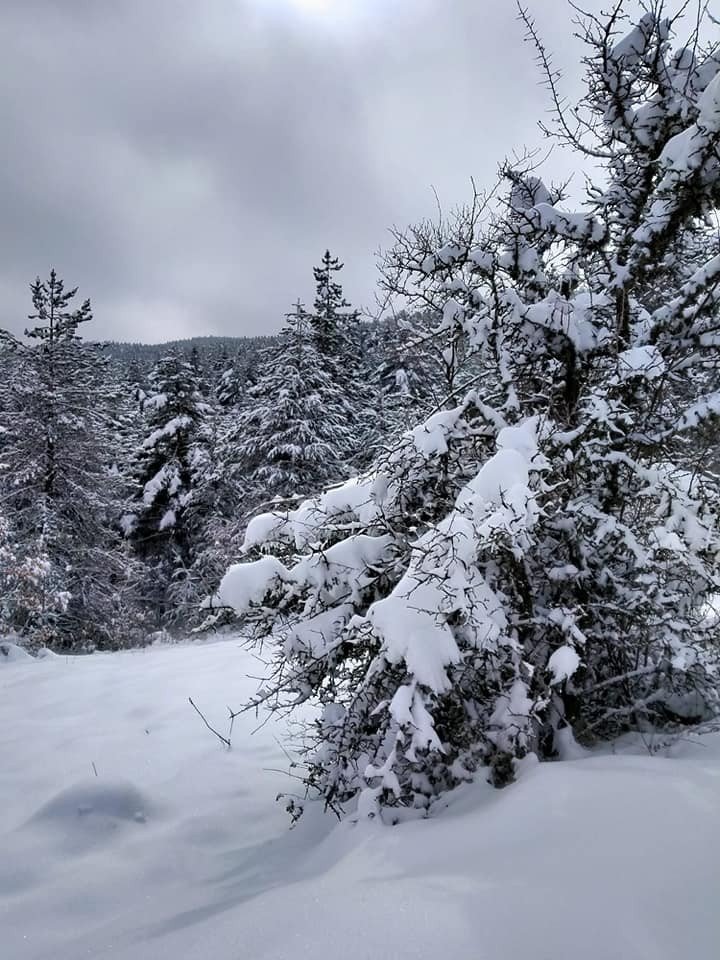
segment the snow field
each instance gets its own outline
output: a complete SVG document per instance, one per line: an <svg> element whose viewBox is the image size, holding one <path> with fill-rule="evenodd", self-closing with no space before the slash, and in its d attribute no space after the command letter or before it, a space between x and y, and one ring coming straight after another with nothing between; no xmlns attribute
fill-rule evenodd
<svg viewBox="0 0 720 960"><path fill-rule="evenodd" d="M312 806L293 830L275 794L293 788L281 746L282 728L269 723L252 736L255 718L237 718L230 752L215 739L186 701L190 695L220 732L227 733L226 705L237 706L254 688L260 665L233 639L86 657L0 660L0 956L5 960L154 960L165 956L174 960L303 960L316 957L486 960L715 960L720 942L720 826L720 736L681 744L656 757L629 748L621 754L587 755L575 748L573 762L538 765L527 760L517 784L497 792L481 781L456 791L432 817L390 828L372 822L339 824Z"/></svg>

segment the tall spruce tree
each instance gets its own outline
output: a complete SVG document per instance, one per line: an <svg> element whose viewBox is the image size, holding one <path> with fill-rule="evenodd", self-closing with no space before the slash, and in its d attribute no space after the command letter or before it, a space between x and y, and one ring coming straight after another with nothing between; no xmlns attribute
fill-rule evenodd
<svg viewBox="0 0 720 960"><path fill-rule="evenodd" d="M344 452L356 444L349 425L353 412L350 402L323 362L313 331L315 323L298 301L294 310L286 316L286 325L275 346L266 351L261 362L262 375L257 384L248 390L244 409L231 427L225 442L228 457L250 503L256 504L278 498L295 497L342 478L345 471Z"/></svg>
<svg viewBox="0 0 720 960"><path fill-rule="evenodd" d="M385 283L424 304L445 298L439 328L486 365L483 384L412 431L364 477L303 503L294 511L257 517L248 528L245 547L267 554L228 570L217 600L278 642L273 671L253 704L284 710L313 698L322 707L309 731L307 781L332 806L394 817L393 806L422 808L482 767L498 786L512 779L518 760L528 754L560 758L576 738L587 744L631 730L677 729L718 712L718 622L707 617L707 602L717 591L719 480L693 454L696 431L719 416L720 258L706 247L690 276L671 268L705 217L717 216L720 198L720 60L700 43L701 22L686 42L672 47L672 32L679 22L659 1L626 28L629 6L620 1L609 16L581 19L588 71L585 96L575 111L565 112L550 67L546 76L559 110L556 136L601 167L580 210L568 208L527 163L504 169L505 199L478 219L400 235L385 264ZM550 62L526 16L543 65Z"/></svg>
<svg viewBox="0 0 720 960"><path fill-rule="evenodd" d="M323 355L336 355L343 352L348 338L352 336L357 326L359 315L345 298L342 286L334 277L345 267L337 257L333 257L327 249L319 266L312 268L316 284L316 293L312 313L308 315L308 320L315 335L318 348Z"/></svg>
<svg viewBox="0 0 720 960"><path fill-rule="evenodd" d="M73 308L76 289L67 290L54 270L45 283L38 278L31 286L34 311L29 318L33 323L24 342L5 335L4 432L0 482L5 510L12 522L21 558L36 557L52 585L46 596L64 596L62 605L52 600L42 614L36 602L33 615L19 613L18 629L42 635L42 641L58 647L118 645L131 633L131 617L123 599L126 584L118 538L112 531L118 508L117 490L112 473L112 435L107 366L96 347L83 343L79 328L93 318L88 300Z"/></svg>
<svg viewBox="0 0 720 960"><path fill-rule="evenodd" d="M377 411L371 380L368 376L367 331L360 319L360 315L345 298L342 286L336 277L345 265L327 249L319 266L313 268L316 290L313 308L306 317L314 336L320 360L328 376L344 396L353 411L346 424L345 434L349 445L342 452L344 459L354 470L365 465L372 447L372 438L376 430Z"/></svg>

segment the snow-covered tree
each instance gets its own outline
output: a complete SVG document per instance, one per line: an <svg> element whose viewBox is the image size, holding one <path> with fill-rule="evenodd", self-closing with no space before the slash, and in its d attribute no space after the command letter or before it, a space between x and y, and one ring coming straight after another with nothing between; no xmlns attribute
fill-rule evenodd
<svg viewBox="0 0 720 960"><path fill-rule="evenodd" d="M323 355L331 355L343 352L347 341L355 332L359 319L359 314L344 297L342 286L334 277L343 268L343 264L326 249L319 266L312 268L316 284L316 294L312 312L308 314L308 321L315 335L318 348Z"/></svg>
<svg viewBox="0 0 720 960"><path fill-rule="evenodd" d="M215 389L215 396L221 407L230 410L239 408L242 404L247 390L255 384L260 373L258 359L262 349L256 341L250 341L241 348L231 361L228 357L218 373ZM261 343L270 338L260 338Z"/></svg>
<svg viewBox="0 0 720 960"><path fill-rule="evenodd" d="M414 363L429 372L435 407L452 407L470 389L485 382L488 372L481 356L469 346L461 324L456 323L453 312L453 284L461 281L447 277L445 282L419 284L415 282L416 274L405 267L411 260L425 277L425 271L452 264L457 249L476 249L482 229L491 196L481 192L474 184L471 202L452 211L449 217L442 215L437 223L426 219L404 231L394 227L390 232L394 240L392 256L383 257L380 281L381 303L399 301L405 309L401 313L411 325L418 325ZM425 251L424 259L417 263L418 251ZM462 287L457 292L462 296Z"/></svg>
<svg viewBox="0 0 720 960"><path fill-rule="evenodd" d="M176 570L168 594L168 620L188 626L196 622L202 601L215 589L229 560L238 555L244 526L236 519L246 486L243 477L237 478L224 459L224 436L228 419L234 415L225 413L216 406L208 405L196 436L192 493L184 509L183 521L190 543L188 561Z"/></svg>
<svg viewBox="0 0 720 960"><path fill-rule="evenodd" d="M237 405L242 398L245 384L244 379L238 365L238 357L231 363L229 362L220 373L216 387L216 395L219 404L224 407L233 407Z"/></svg>
<svg viewBox="0 0 720 960"><path fill-rule="evenodd" d="M66 612L71 596L63 587L64 578L45 551L41 542L30 542L20 543L6 516L0 513L0 634L16 634L24 643L34 647L43 646L54 642L58 627L58 621Z"/></svg>
<svg viewBox="0 0 720 960"><path fill-rule="evenodd" d="M38 557L39 568L52 572L52 593L65 597L60 609L51 602L53 635L49 636L45 622L43 641L59 646L112 646L123 642L129 629L123 597L125 583L119 539L112 531L118 508L118 493L112 473L110 395L107 366L95 346L84 344L78 329L92 318L89 300L73 309L76 290L67 290L53 270L45 283L38 278L31 287L34 310L26 342L5 335L2 417L5 430L0 473L0 493L20 547L20 557ZM31 629L37 620L23 617L22 626Z"/></svg>
<svg viewBox="0 0 720 960"><path fill-rule="evenodd" d="M371 450L376 414L372 384L368 377L368 338L366 326L360 319L360 314L345 298L342 286L336 277L345 265L327 249L319 266L313 268L316 290L313 308L307 315L307 320L313 333L320 360L328 376L341 391L352 408L353 412L347 435L350 442L343 452L343 459L355 470L367 464Z"/></svg>
<svg viewBox="0 0 720 960"><path fill-rule="evenodd" d="M193 545L197 532L189 521L193 501L198 492L199 480L205 469L205 449L203 427L209 408L198 389L196 373L191 364L174 355L159 359L149 378L150 392L144 402L147 432L135 457L134 478L135 492L123 521L125 532L130 539L138 557L147 567L144 599L151 606L156 623L162 625L168 616L169 606L168 592L174 579L190 567L193 561Z"/></svg>
<svg viewBox="0 0 720 960"><path fill-rule="evenodd" d="M718 626L706 614L707 597L718 591L718 478L688 455L697 429L720 413L718 347L720 343L720 261L714 249L694 252L692 274L667 268L720 205L720 59L699 42L702 23L686 44L672 45L677 23L658 2L628 27L622 1L609 17L584 16L581 31L588 46L586 94L576 110L565 112L545 50L536 42L558 110L556 135L599 168L579 210L570 209L527 163L504 168L504 200L456 222L473 229L410 230L386 256L384 281L417 305L440 307L440 329L451 345L481 358L483 383L409 433L368 474L290 509L256 517L247 529L245 547L258 558L229 568L215 600L274 641L274 669L255 700L281 710L312 699L321 706L307 744L307 782L337 809L354 804L363 815L403 806L425 809L435 797L485 767L498 786L511 780L518 760L531 752L542 758L561 756L575 737L585 743L647 726L673 728L718 710Z"/></svg>
<svg viewBox="0 0 720 960"><path fill-rule="evenodd" d="M367 346L363 359L363 381L372 388L374 413L369 434L365 439L372 459L400 434L431 413L433 409L442 407L447 399L443 370L434 355L436 345L434 341L435 325L430 317L420 312L411 315L402 310L397 316L376 322L368 331Z"/></svg>
<svg viewBox="0 0 720 960"><path fill-rule="evenodd" d="M328 370L313 335L312 320L299 302L286 319L286 326L275 345L263 354L261 362L262 375L256 384L248 390L243 410L232 423L224 441L226 468L235 479L238 490L242 487L248 511L274 499L305 495L318 487L341 478L345 471L344 452L358 444L349 426L353 413L352 404Z"/></svg>

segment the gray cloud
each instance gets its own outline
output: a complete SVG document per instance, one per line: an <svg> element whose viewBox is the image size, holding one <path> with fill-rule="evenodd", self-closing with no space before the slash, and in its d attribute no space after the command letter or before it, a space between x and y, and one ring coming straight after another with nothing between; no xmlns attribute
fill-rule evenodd
<svg viewBox="0 0 720 960"><path fill-rule="evenodd" d="M3 224L0 240L0 324L21 331L28 308L27 282L53 266L93 302L96 319L92 336L154 341L199 333L249 334L276 330L295 298L313 299L312 268L327 245L345 261L345 290L355 304L372 304L375 281L374 251L386 240L386 227L433 214L432 184L448 207L467 197L469 176L491 183L498 161L513 148L539 141L534 124L548 104L512 3L502 0L325 0L326 12L300 12L298 0L18 0L5 0L0 9L2 72L0 121L5 147L0 172ZM574 62L567 6L536 2L537 19L561 65Z"/></svg>

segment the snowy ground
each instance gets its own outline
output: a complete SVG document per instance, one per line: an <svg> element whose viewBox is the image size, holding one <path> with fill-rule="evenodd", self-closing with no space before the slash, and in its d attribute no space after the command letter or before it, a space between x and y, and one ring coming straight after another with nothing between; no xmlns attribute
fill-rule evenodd
<svg viewBox="0 0 720 960"><path fill-rule="evenodd" d="M437 818L395 826L337 824L311 810L292 832L274 794L293 785L279 772L287 765L272 725L250 737L253 721L236 722L231 752L222 749L187 703L188 695L224 730L225 704L238 704L254 685L245 675L258 669L234 640L80 658L0 661L0 957L4 960L160 960L280 960L286 958L509 960L714 960L720 951L720 737L673 749L673 758L626 754L529 767L517 784L500 793L480 784L458 791Z"/></svg>

